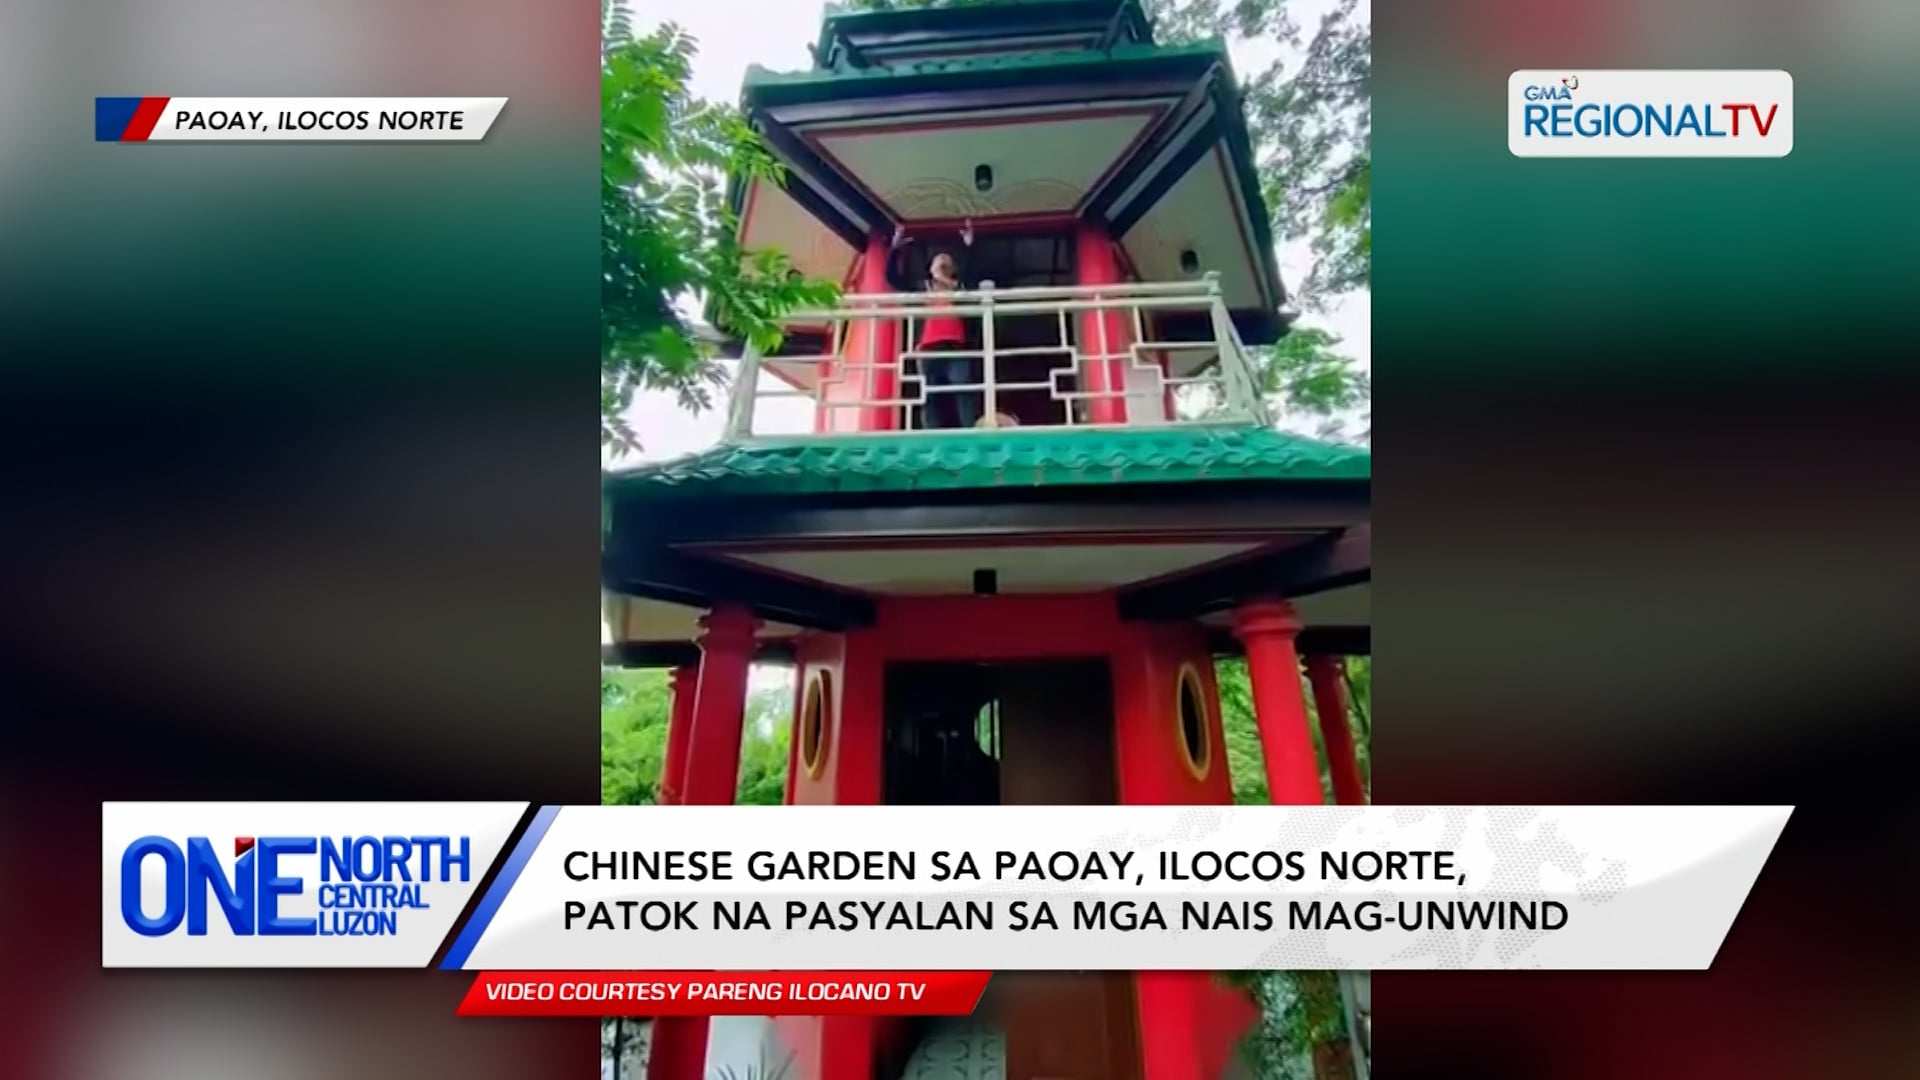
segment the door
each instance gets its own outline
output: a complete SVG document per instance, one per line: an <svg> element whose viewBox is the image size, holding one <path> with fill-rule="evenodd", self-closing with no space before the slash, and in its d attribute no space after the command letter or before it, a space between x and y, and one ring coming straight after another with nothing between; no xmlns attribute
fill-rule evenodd
<svg viewBox="0 0 1920 1080"><path fill-rule="evenodd" d="M993 675L999 706L1002 803L1010 805L1113 805L1118 799L1111 678L1105 661L1065 661L997 666ZM992 995L1006 1032L1007 1080L1136 1080L1141 1076L1137 1008L1131 973L1029 972L994 976Z"/></svg>

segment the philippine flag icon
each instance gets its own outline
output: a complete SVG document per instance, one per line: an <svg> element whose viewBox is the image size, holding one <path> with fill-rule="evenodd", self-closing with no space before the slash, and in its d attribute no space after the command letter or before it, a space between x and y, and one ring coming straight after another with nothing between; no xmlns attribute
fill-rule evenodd
<svg viewBox="0 0 1920 1080"><path fill-rule="evenodd" d="M96 141L147 141L170 99L169 97L96 97Z"/></svg>

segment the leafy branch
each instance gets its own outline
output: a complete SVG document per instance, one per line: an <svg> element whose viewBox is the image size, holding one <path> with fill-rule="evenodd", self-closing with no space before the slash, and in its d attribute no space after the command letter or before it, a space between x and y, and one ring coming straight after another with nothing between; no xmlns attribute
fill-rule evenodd
<svg viewBox="0 0 1920 1080"><path fill-rule="evenodd" d="M603 0L601 175L602 443L621 453L639 447L640 437L623 418L639 391L673 392L682 407L697 412L711 407L728 380L709 337L701 335L684 309L702 303L717 328L764 350L778 346L781 316L797 307L833 303L838 290L832 283L804 278L779 251L741 249L737 219L726 196L726 179L778 181L781 167L737 108L697 99L687 89L698 44L671 23L636 37L624 6Z"/></svg>

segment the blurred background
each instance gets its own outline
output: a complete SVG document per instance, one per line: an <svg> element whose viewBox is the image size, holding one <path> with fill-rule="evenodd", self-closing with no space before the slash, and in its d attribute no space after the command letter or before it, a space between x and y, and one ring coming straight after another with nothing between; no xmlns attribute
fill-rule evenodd
<svg viewBox="0 0 1920 1080"><path fill-rule="evenodd" d="M1379 802L1792 803L1799 807L1709 973L1377 976L1380 1072L1469 1077L1911 1077L1920 1061L1911 1017L1920 1003L1902 901L1914 883L1916 805L1904 780L1920 689L1915 430L1908 263L1920 226L1911 192L1920 145L1900 133L1919 85L1920 8L1906 3L1679 0L1597 3L1380 0L1375 6L1377 197L1387 231L1375 300L1378 699L1389 719L1374 741ZM1771 161L1514 159L1504 145L1505 83L1513 70L1544 68L1785 68L1793 77L1799 134L1791 156Z"/></svg>
<svg viewBox="0 0 1920 1080"><path fill-rule="evenodd" d="M598 9L593 0L374 0L258 5L182 0L0 0L0 259L0 868L0 952L10 976L0 992L1 1075L47 1080L594 1076L593 1022L461 1023L452 1013L469 980L457 974L100 972L95 903L101 799L513 799L592 803L598 794L594 645L582 613L597 603ZM489 139L477 144L110 144L91 141L96 95L509 96Z"/></svg>

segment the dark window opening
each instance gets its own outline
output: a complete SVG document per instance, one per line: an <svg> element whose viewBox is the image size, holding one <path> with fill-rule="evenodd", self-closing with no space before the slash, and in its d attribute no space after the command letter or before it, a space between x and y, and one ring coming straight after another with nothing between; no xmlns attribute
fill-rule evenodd
<svg viewBox="0 0 1920 1080"><path fill-rule="evenodd" d="M943 252L954 256L962 288L976 289L990 280L996 289L1072 286L1076 281L1075 236L1066 229L1036 232L977 233L971 246L957 232L916 233L912 241L894 252L890 275L891 286L905 293L925 290L932 258ZM1052 383L1065 392L1076 389L1077 377L1071 373L1072 353L1058 348L1062 340L1062 318L1051 313L995 317L994 323L995 385ZM995 408L1022 426L1058 426L1068 422L1065 402L1056 399L1049 388L1007 390L996 394ZM968 349L984 349L981 319L968 318L966 324ZM919 430L927 425L920 409L909 408L908 426ZM1065 341L1073 341L1076 319L1065 318ZM910 361L908 378L918 376ZM1006 355L1005 350L1030 350Z"/></svg>
<svg viewBox="0 0 1920 1080"><path fill-rule="evenodd" d="M1000 741L999 705L985 664L893 664L887 672L885 690L885 744L883 802L892 805L998 805L1000 801L999 768Z"/></svg>
<svg viewBox="0 0 1920 1080"><path fill-rule="evenodd" d="M883 802L895 805L983 805L1052 803L1106 805L1118 802L1110 671L1105 660L1061 660L1005 662L898 662L887 666L884 687Z"/></svg>

